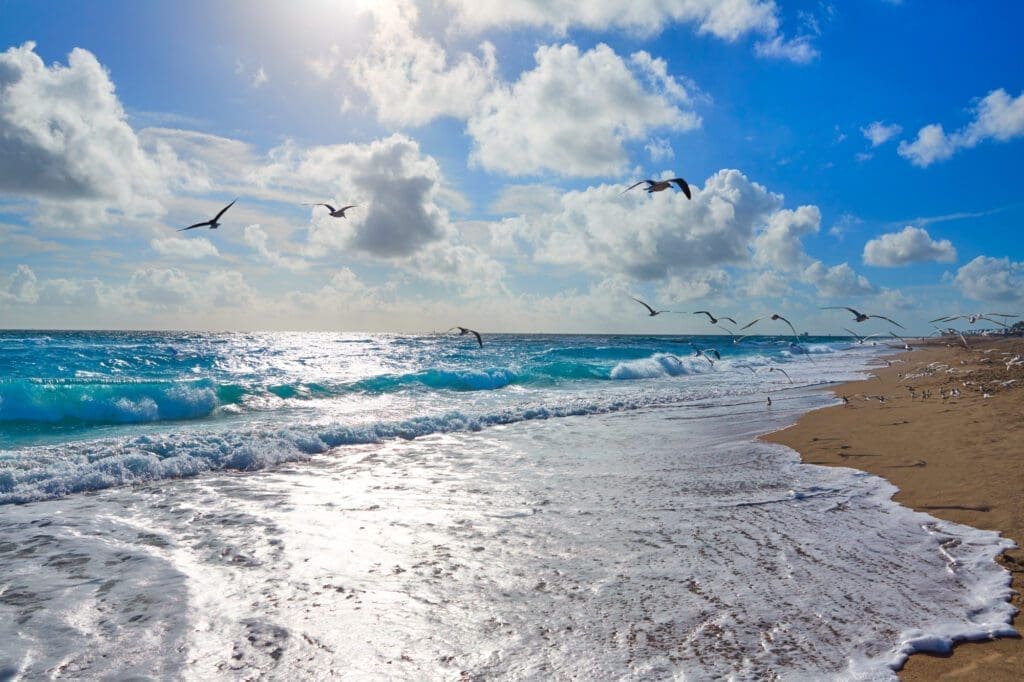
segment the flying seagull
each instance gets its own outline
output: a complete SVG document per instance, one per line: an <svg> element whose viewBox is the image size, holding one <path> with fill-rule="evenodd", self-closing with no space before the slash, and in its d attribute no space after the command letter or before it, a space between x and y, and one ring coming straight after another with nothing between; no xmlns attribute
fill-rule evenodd
<svg viewBox="0 0 1024 682"><path fill-rule="evenodd" d="M773 314L770 316L764 316L756 319L741 328L741 330L749 328L758 322L765 319L776 320L780 320L785 322L789 326L792 331L794 336L797 336L797 332L789 320L778 314Z"/></svg>
<svg viewBox="0 0 1024 682"><path fill-rule="evenodd" d="M770 367L769 370L771 372L777 371L783 373L789 381L789 383L793 383L793 381L786 371L780 368L774 367Z"/></svg>
<svg viewBox="0 0 1024 682"><path fill-rule="evenodd" d="M912 348L906 340L906 339L890 331L889 334L894 338L903 343L903 350L912 350Z"/></svg>
<svg viewBox="0 0 1024 682"><path fill-rule="evenodd" d="M639 303L645 307L649 312L649 316L656 316L663 313L672 313L676 311L662 310L657 310L653 309L650 305L639 299L634 297L629 297L633 300Z"/></svg>
<svg viewBox="0 0 1024 682"><path fill-rule="evenodd" d="M670 188L674 182L688 199L692 198L689 186L683 178L674 178L666 180L656 181L648 179L642 180L624 190L620 194L624 193L644 183L647 183L646 192L650 193L663 191Z"/></svg>
<svg viewBox="0 0 1024 682"><path fill-rule="evenodd" d="M695 350L695 356L704 357L713 367L714 363L709 354L709 353L714 355L716 359L720 360L720 353L715 349L702 349L691 343L691 347Z"/></svg>
<svg viewBox="0 0 1024 682"><path fill-rule="evenodd" d="M482 338L479 332L471 329L460 326L457 326L450 329L449 331L453 330L458 329L460 333L459 334L460 336L469 334L473 334L476 338L480 347L482 348Z"/></svg>
<svg viewBox="0 0 1024 682"><path fill-rule="evenodd" d="M867 336L860 336L855 332L846 328L842 328L846 331L852 336L856 338L859 345L863 345L865 341L876 336L876 334L872 334Z"/></svg>
<svg viewBox="0 0 1024 682"><path fill-rule="evenodd" d="M703 314L707 315L709 319L711 324L718 325L719 320L728 320L734 324L737 324L733 318L725 316L718 318L714 317L709 311L700 310L702 311L696 311L692 314Z"/></svg>
<svg viewBox="0 0 1024 682"><path fill-rule="evenodd" d="M200 227L207 226L211 229L216 229L220 226L219 220L224 213L233 206L237 199L237 198L219 212L212 220L201 222L182 228L176 231L182 231L189 230Z"/></svg>
<svg viewBox="0 0 1024 682"><path fill-rule="evenodd" d="M969 324L973 325L979 320L985 320L1004 327L1009 326L991 317L996 316L1007 318L1018 317L1014 315L995 313L974 313L976 314L949 316L938 318L930 322L942 321L945 322L950 322L954 320L963 318L968 320Z"/></svg>
<svg viewBox="0 0 1024 682"><path fill-rule="evenodd" d="M335 209L332 205L325 203L316 203L312 204L301 204L307 206L323 206L327 208L330 216L338 218L346 218L345 212L351 208L358 207L358 205L353 205L345 206L339 209Z"/></svg>
<svg viewBox="0 0 1024 682"><path fill-rule="evenodd" d="M872 318L883 319L901 328L905 328L901 324L889 318L882 316L865 314L849 307L823 307L820 309L840 309L847 310L853 314L856 322L862 322Z"/></svg>

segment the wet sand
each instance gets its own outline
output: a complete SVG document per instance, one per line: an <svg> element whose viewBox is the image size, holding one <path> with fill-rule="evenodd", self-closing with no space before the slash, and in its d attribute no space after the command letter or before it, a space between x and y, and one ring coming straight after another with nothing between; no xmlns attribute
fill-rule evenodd
<svg viewBox="0 0 1024 682"><path fill-rule="evenodd" d="M791 427L763 438L795 448L808 463L858 468L886 478L901 489L894 499L902 504L938 517L978 528L996 530L1023 546L1024 538L1024 363L1007 367L1007 361L1017 355L1024 359L1024 340L1018 339L969 339L972 348L951 347L940 341L891 358L891 366L880 365L872 378L835 387L836 396L847 396L850 403L809 413ZM958 644L950 655L912 655L899 675L904 680L960 679L992 682L1024 679L1024 639L1006 638L992 642ZM1024 552L1019 548L1003 553L999 562L1013 574L1014 605L1021 610L1024 587ZM939 397L955 389L960 391L959 397ZM1018 614L1014 624L1020 631L1024 619Z"/></svg>

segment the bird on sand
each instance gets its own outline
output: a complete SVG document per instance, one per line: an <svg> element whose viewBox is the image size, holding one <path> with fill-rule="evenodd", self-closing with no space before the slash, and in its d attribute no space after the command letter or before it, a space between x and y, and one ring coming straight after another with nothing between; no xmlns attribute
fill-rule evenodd
<svg viewBox="0 0 1024 682"><path fill-rule="evenodd" d="M301 204L305 206L323 206L327 208L330 216L338 218L346 218L345 212L349 209L357 207L359 205L353 205L345 206L339 209L335 209L332 205L325 203L314 203L310 204Z"/></svg>
<svg viewBox="0 0 1024 682"><path fill-rule="evenodd" d="M653 309L650 305L639 299L634 297L629 297L633 300L639 303L645 307L649 312L649 316L656 316L663 313L672 313L676 311L662 310L657 310Z"/></svg>
<svg viewBox="0 0 1024 682"><path fill-rule="evenodd" d="M786 323L792 331L794 336L796 336L797 332L789 320L778 314L773 314L769 316L763 316L754 320L746 325L740 328L742 330L749 328L760 321L765 319L776 320L780 320Z"/></svg>
<svg viewBox="0 0 1024 682"><path fill-rule="evenodd" d="M220 225L219 220L224 213L236 203L237 198L219 212L212 220L201 222L182 228L176 231L182 231L189 230L200 227L207 226L211 229L217 229Z"/></svg>
<svg viewBox="0 0 1024 682"><path fill-rule="evenodd" d="M460 326L457 326L450 329L449 332L458 328L460 336L470 334L474 335L476 338L480 347L482 348L482 338L480 334L476 331L471 329Z"/></svg>
<svg viewBox="0 0 1024 682"><path fill-rule="evenodd" d="M793 383L793 381L786 371L780 368L776 367L769 367L769 371L772 372L777 371L783 373L789 381L789 383Z"/></svg>
<svg viewBox="0 0 1024 682"><path fill-rule="evenodd" d="M889 318L882 316L865 314L849 307L823 307L820 309L840 309L847 310L853 314L856 322L862 322L872 318L883 319L901 328L905 328L901 324Z"/></svg>
<svg viewBox="0 0 1024 682"><path fill-rule="evenodd" d="M646 192L650 193L663 191L670 188L674 182L688 199L692 199L690 187L683 178L673 178L666 180L656 181L648 179L642 180L632 185L619 194L622 194L642 184L647 183Z"/></svg>

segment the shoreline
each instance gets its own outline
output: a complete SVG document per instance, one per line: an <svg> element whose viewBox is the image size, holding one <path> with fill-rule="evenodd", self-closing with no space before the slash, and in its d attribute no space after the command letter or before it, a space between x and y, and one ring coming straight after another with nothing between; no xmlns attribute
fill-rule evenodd
<svg viewBox="0 0 1024 682"><path fill-rule="evenodd" d="M1012 624L1020 631L1024 606L1024 504L1019 500L1024 480L1024 365L1004 366L1015 354L1024 357L1024 340L1018 339L978 340L970 350L936 341L886 359L869 378L828 387L836 396L848 396L850 405L831 406L803 414L794 425L760 437L764 441L785 445L798 452L805 463L858 469L880 476L899 488L893 499L900 504L944 520L998 532L1017 543L1017 549L1006 550L997 561L1011 573L1012 603L1019 611ZM898 673L901 680L985 679L989 682L1018 680L1024 677L1024 640L1019 637L956 643L949 654L913 653ZM958 397L939 397L954 388L961 392ZM884 395L884 402L865 397Z"/></svg>

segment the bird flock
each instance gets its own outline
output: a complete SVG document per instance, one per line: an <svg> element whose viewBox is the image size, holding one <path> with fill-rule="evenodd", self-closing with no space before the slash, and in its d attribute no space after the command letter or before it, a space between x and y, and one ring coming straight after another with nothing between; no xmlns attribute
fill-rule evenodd
<svg viewBox="0 0 1024 682"><path fill-rule="evenodd" d="M971 326L982 320L1007 328L1008 324L994 318L1012 319L1020 316L1006 313L988 312L980 313L948 315L931 320L930 324L936 329L936 333L955 334L963 347L970 347L962 333L950 328L944 330L935 326L936 322L948 323L965 318ZM661 180L643 179L624 189L622 194L642 185L648 194L660 192L676 187L688 200L692 199L691 187L682 177ZM735 344L755 334L737 336L736 332L723 325L727 322L734 326L738 324L734 317L715 314L707 310L692 311L692 315L705 315L710 324L728 333ZM849 306L825 306L821 310L845 310L851 313L856 324L873 319L883 320L901 329L905 329L902 324L886 316L861 312ZM740 327L735 331L744 331L763 321L782 322L788 327L794 337L806 336L797 333L796 329L789 319L775 312L759 317ZM237 197L219 211L212 219L195 223L177 230L186 231L204 227L217 229L224 214L236 204ZM302 203L303 206L324 206L331 217L345 219L348 211L360 205L348 205L337 208L326 202ZM630 297L646 309L649 318L664 314L691 314L682 311L658 310L639 298ZM483 348L483 337L478 331L462 326L454 326L448 332L458 331L459 336L473 335L478 343L478 347ZM711 355L720 360L720 353L714 349L703 349L693 346L696 357L701 357L714 365ZM881 334L860 335L844 326L843 330L856 339L857 345L862 345L873 338L884 338ZM912 346L902 337L889 330L888 336L901 343L904 349L910 350ZM784 374L784 370L771 368Z"/></svg>

